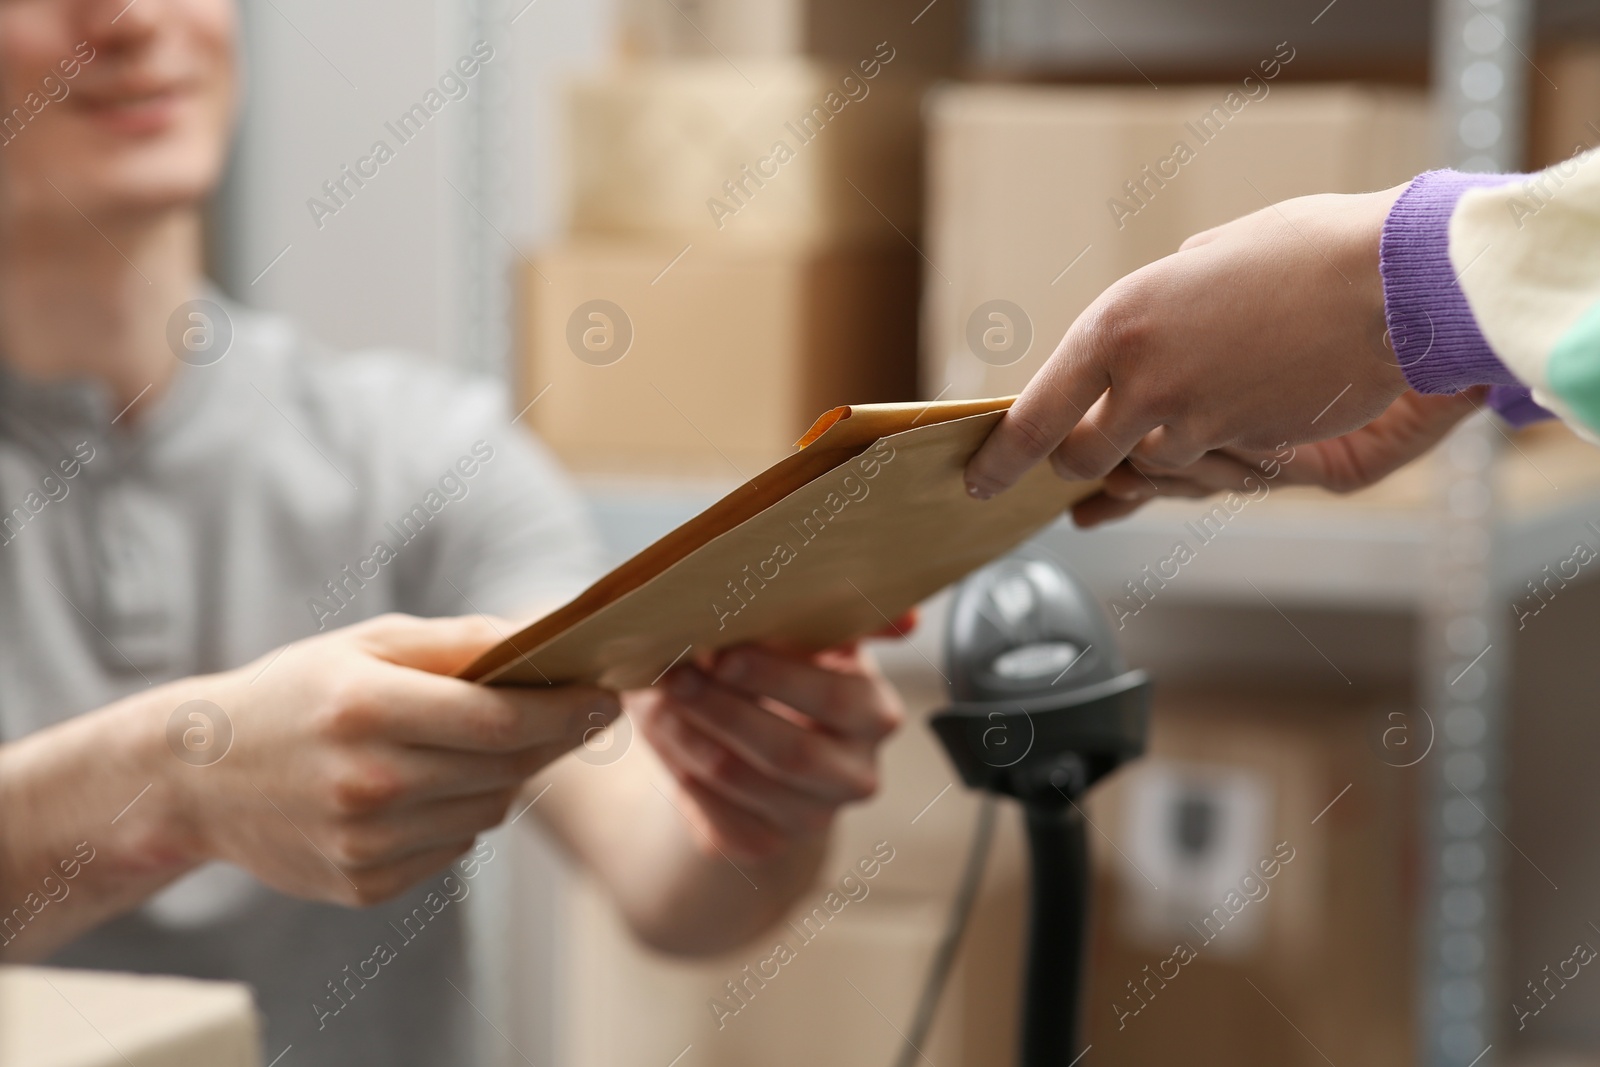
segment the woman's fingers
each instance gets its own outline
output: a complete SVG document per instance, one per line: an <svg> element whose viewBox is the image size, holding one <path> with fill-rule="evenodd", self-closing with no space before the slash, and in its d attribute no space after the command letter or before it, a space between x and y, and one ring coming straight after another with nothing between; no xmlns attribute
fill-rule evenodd
<svg viewBox="0 0 1600 1067"><path fill-rule="evenodd" d="M1127 458L1136 465L1173 470L1182 470L1197 462L1207 454L1207 448L1181 431L1163 424L1148 432L1131 451Z"/></svg>
<svg viewBox="0 0 1600 1067"><path fill-rule="evenodd" d="M1076 504L1072 510L1074 522L1081 527L1088 528L1126 517L1157 497L1200 498L1228 490L1257 493L1271 481L1263 472L1242 459L1215 451L1176 471L1154 466L1148 468L1130 461L1122 463L1106 476L1102 492Z"/></svg>
<svg viewBox="0 0 1600 1067"><path fill-rule="evenodd" d="M1112 384L1102 362L1087 343L1090 333L1074 324L1049 360L1005 414L967 466L965 476L969 494L984 500L1012 487L1032 465L1052 454Z"/></svg>
<svg viewBox="0 0 1600 1067"><path fill-rule="evenodd" d="M1138 443L1159 424L1159 418L1135 404L1121 399L1113 392L1107 392L1098 399L1049 457L1052 468L1059 477L1071 481L1088 481L1101 478L1117 466Z"/></svg>
<svg viewBox="0 0 1600 1067"><path fill-rule="evenodd" d="M1199 458L1198 449L1235 442L1268 449L1279 441L1304 442L1361 428L1408 387L1383 336L1383 295L1377 268L1383 225L1403 186L1371 194L1305 197L1275 205L1189 240L1180 252L1146 265L1109 287L1075 320L1066 337L969 463L966 473L969 492L983 499L1016 483L1031 464L1048 455L1057 473L1075 479L1097 479L1112 470L1157 426L1174 427L1179 435L1160 434L1147 444L1143 458L1178 468Z"/></svg>

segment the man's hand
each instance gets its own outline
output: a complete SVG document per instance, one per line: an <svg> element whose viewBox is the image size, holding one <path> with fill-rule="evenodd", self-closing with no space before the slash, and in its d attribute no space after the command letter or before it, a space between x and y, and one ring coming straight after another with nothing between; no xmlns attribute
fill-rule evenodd
<svg viewBox="0 0 1600 1067"><path fill-rule="evenodd" d="M1116 282L1082 314L967 467L968 492L983 499L1010 487L1031 465L1047 456L1064 479L1094 479L1106 475L1125 458L1170 469L1187 468L1211 450L1227 448L1257 451L1349 434L1383 413L1408 387L1386 335L1378 249L1384 222L1403 186L1377 194L1309 196L1285 202L1192 237L1175 253Z"/></svg>
<svg viewBox="0 0 1600 1067"><path fill-rule="evenodd" d="M360 906L389 898L444 867L472 846L476 834L498 824L523 780L578 744L598 713L609 720L620 710L615 695L585 686L523 691L482 688L450 676L500 639L495 624L480 618L430 620L388 616L308 639L241 669L166 684L0 746L0 809L9 817L0 841L0 900L54 892L67 904L38 909L23 938L0 938L0 957L39 960L86 930L128 910L207 860L231 861L282 892L313 900Z"/></svg>
<svg viewBox="0 0 1600 1067"><path fill-rule="evenodd" d="M604 690L578 686L533 690L487 688L449 677L500 638L493 624L480 618L430 620L389 615L295 644L271 665L264 661L227 674L180 683L181 699L211 700L229 718L234 736L231 751L212 765L189 766L163 751L164 773L178 787L179 807L204 858L230 860L286 894L352 905L370 904L398 894L470 849L477 834L498 824L524 780L579 743L597 711L608 721L619 712L618 699Z"/></svg>
<svg viewBox="0 0 1600 1067"><path fill-rule="evenodd" d="M1225 491L1253 492L1269 477L1272 484L1312 485L1343 494L1370 486L1429 450L1465 417L1480 409L1488 389L1480 386L1459 395L1441 396L1406 392L1372 423L1344 436L1295 448L1292 459L1231 448L1209 453L1187 467L1171 469L1135 460L1125 461L1107 475L1101 492L1076 504L1072 511L1077 525L1090 527L1127 516L1157 496L1202 497Z"/></svg>
<svg viewBox="0 0 1600 1067"><path fill-rule="evenodd" d="M905 718L896 693L855 646L806 655L750 645L723 652L702 666L686 666L669 673L662 686L631 695L644 732L681 787L679 805L701 832L698 839L736 859L754 862L767 859L798 843L820 840L840 806L872 796L877 787L876 758L880 744Z"/></svg>

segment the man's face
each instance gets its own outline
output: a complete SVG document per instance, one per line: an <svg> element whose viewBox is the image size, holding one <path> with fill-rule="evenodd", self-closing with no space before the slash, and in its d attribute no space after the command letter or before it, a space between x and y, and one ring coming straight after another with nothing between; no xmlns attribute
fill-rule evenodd
<svg viewBox="0 0 1600 1067"><path fill-rule="evenodd" d="M63 208L94 215L192 204L204 197L217 182L225 156L235 106L237 17L233 0L0 0L0 183L14 210L54 212Z"/></svg>

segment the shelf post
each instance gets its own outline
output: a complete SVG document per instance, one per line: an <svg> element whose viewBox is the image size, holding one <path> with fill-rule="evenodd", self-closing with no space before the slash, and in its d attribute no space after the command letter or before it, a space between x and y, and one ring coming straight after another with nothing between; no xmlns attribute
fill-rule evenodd
<svg viewBox="0 0 1600 1067"><path fill-rule="evenodd" d="M1437 460L1439 504L1436 547L1422 623L1422 699L1434 732L1433 752L1424 764L1422 943L1420 947L1419 1062L1434 1067L1492 1067L1505 1061L1506 1003L1503 980L1503 867L1505 692L1510 660L1508 609L1492 579L1497 511L1491 471L1502 436L1486 415L1465 424L1443 447ZM1435 84L1446 157L1459 169L1489 172L1519 170L1523 154L1526 85L1531 63L1531 0L1436 0Z"/></svg>

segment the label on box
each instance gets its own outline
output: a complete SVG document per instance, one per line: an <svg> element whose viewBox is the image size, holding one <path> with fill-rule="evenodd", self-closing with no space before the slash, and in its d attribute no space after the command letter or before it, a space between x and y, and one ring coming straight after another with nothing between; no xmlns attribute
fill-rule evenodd
<svg viewBox="0 0 1600 1067"><path fill-rule="evenodd" d="M1170 949L1175 942L1209 946L1206 954L1234 956L1252 951L1261 941L1270 886L1260 878L1260 862L1274 853L1271 832L1272 791L1270 783L1259 773L1228 766L1150 761L1130 775L1123 840L1128 864L1119 865L1125 894L1119 911L1127 938L1154 949Z"/></svg>

